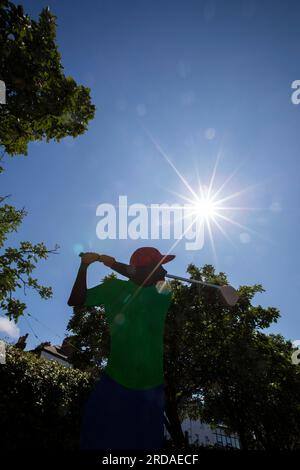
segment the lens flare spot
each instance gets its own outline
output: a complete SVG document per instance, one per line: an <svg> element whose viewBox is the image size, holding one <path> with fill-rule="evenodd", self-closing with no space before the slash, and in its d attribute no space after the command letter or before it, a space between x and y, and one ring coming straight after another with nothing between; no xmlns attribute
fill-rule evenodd
<svg viewBox="0 0 300 470"><path fill-rule="evenodd" d="M216 136L216 130L213 128L209 128L205 130L205 138L208 140L213 140Z"/></svg>
<svg viewBox="0 0 300 470"><path fill-rule="evenodd" d="M169 283L163 280L156 282L156 286L155 286L158 292L158 293L163 294L167 294L171 291Z"/></svg>
<svg viewBox="0 0 300 470"><path fill-rule="evenodd" d="M73 245L73 252L77 255L78 255L82 252L84 252L84 246L82 244L78 243L77 243Z"/></svg>
<svg viewBox="0 0 300 470"><path fill-rule="evenodd" d="M123 314L119 313L120 314L117 314L114 320L114 322L118 325L123 325L125 321L125 316Z"/></svg>
<svg viewBox="0 0 300 470"><path fill-rule="evenodd" d="M251 241L251 237L249 233L244 232L240 234L240 242L244 244L246 244L250 242Z"/></svg>

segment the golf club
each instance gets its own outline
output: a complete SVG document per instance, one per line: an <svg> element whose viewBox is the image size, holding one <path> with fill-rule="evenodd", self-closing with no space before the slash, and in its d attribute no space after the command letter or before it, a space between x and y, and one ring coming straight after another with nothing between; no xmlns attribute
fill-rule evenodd
<svg viewBox="0 0 300 470"><path fill-rule="evenodd" d="M224 285L222 286L209 283L205 283L205 282L193 279L190 279L182 277L169 274L166 274L165 277L168 278L178 280L185 282L202 285L209 288L214 288L218 289L223 299L228 306L235 306L239 299L239 297L237 292L232 286L228 285Z"/></svg>

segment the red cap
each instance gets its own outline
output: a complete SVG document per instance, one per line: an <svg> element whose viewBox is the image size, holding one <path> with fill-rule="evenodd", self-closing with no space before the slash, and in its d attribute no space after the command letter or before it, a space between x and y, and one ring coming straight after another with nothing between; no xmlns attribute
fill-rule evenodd
<svg viewBox="0 0 300 470"><path fill-rule="evenodd" d="M175 255L162 255L156 248L150 247L143 247L136 250L132 255L130 259L130 265L134 266L139 267L145 266L153 264L158 264L156 265L163 264L169 262L175 258Z"/></svg>

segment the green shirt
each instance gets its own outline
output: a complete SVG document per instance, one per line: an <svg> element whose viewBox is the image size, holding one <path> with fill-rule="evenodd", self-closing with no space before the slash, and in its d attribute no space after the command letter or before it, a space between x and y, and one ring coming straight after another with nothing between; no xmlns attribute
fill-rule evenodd
<svg viewBox="0 0 300 470"><path fill-rule="evenodd" d="M171 300L171 292L166 288L160 294L155 286L141 287L130 281L125 281L117 279L110 279L97 286L87 290L85 306L104 306L109 326L111 338L111 349L106 368L106 373L117 382L126 387L134 389L147 389L155 387L163 383L163 340L165 319Z"/></svg>

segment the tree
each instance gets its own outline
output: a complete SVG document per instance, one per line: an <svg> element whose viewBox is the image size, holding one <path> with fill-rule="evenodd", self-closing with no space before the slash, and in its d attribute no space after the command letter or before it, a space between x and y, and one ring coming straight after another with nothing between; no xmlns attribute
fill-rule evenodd
<svg viewBox="0 0 300 470"><path fill-rule="evenodd" d="M61 139L66 136L76 137L86 131L89 120L94 117L95 107L91 102L89 88L77 85L73 78L64 75L59 52L56 43L56 17L50 13L48 8L42 10L37 21L24 14L22 6L17 6L6 0L0 0L0 78L6 84L6 104L0 105L0 147L2 151L1 160L5 153L12 156L16 154L27 154L28 143L37 140ZM3 247L9 234L17 230L26 214L25 209L19 210L6 203L7 197L0 197L0 308L11 318L17 320L24 312L26 305L15 297L18 289L30 287L38 292L42 298L47 299L52 295L51 288L42 286L32 277L32 273L39 259L46 259L50 253L56 252L57 246L52 250L47 249L43 243L33 244L29 241L21 242L19 247Z"/></svg>
<svg viewBox="0 0 300 470"><path fill-rule="evenodd" d="M48 140L53 139L59 140L66 136L76 137L86 131L88 122L94 117L95 107L91 102L89 88L77 84L73 78L64 76L60 55L56 43L56 18L48 8L42 9L37 22L24 13L22 6L16 6L11 2L3 0L0 3L0 79L4 81L6 86L6 105L0 105L0 144L9 155L22 154L27 154L27 147L29 142L44 139Z"/></svg>
<svg viewBox="0 0 300 470"><path fill-rule="evenodd" d="M236 432L239 436L242 448L299 448L299 428L300 368L291 363L292 345L280 336L268 335L260 331L279 319L279 311L272 307L266 308L251 305L254 295L263 291L262 285L244 286L239 288L240 300L235 307L224 306L215 291L193 286L185 286L177 284L173 288L173 303L166 326L165 349L165 364L167 383L170 387L167 394L169 406L168 419L176 442L183 444L178 423L185 414L196 416L212 424L225 424L230 432ZM190 264L188 271L191 277L218 284L227 284L227 279L224 273L216 274L212 266L206 265L201 270Z"/></svg>
<svg viewBox="0 0 300 470"><path fill-rule="evenodd" d="M73 346L72 364L81 370L90 372L94 378L98 377L106 363L110 348L110 343L109 328L103 307L82 307L73 307L73 314L68 323L67 330L72 334L67 337L69 344ZM104 280L117 278L114 272L109 275L104 277Z"/></svg>
<svg viewBox="0 0 300 470"><path fill-rule="evenodd" d="M279 311L272 307L266 308L252 305L253 298L257 292L264 292L261 285L239 287L240 300L235 307L229 307L223 304L215 289L209 289L193 285L184 285L177 281L171 281L172 303L167 316L165 338L166 426L177 449L185 446L185 441L181 426L182 419L187 416L201 419L213 425L223 424L227 426L228 432L236 432L239 436L242 448L300 448L299 436L300 410L300 367L291 363L292 344L280 336L270 335L261 332L279 319ZM100 317L94 311L83 308L82 313L76 312L69 323L69 329L77 334L76 346L89 343L89 330L94 342L89 344L88 355L84 356L92 366L97 356L98 363L104 364L108 354L104 347L94 348L97 344L97 335L102 344L104 336L107 332L107 325L99 320L104 318L102 310ZM227 284L227 276L223 273L215 273L213 266L207 265L200 269L191 264L187 270L192 278L216 284Z"/></svg>
<svg viewBox="0 0 300 470"><path fill-rule="evenodd" d="M300 406L300 372L299 367L292 364L291 359L292 349L291 344L279 335L266 335L258 332L250 338L244 338L243 343L239 343L233 338L231 348L226 352L230 360L226 365L226 369L219 370L218 387L204 388L202 414L215 422L222 421L239 434L242 449L287 450L300 449Z"/></svg>
<svg viewBox="0 0 300 470"><path fill-rule="evenodd" d="M16 295L19 289L33 288L44 300L52 296L52 289L49 287L45 287L39 284L36 278L31 275L39 259L46 259L50 253L56 253L57 247L49 251L43 243L33 244L27 241L20 243L19 247L8 247L4 248L5 243L9 234L17 230L23 219L26 214L25 209L17 210L12 206L5 202L6 198L0 196L0 280L0 309L5 312L10 319L13 318L16 322L23 313L26 307L25 303L17 299Z"/></svg>
<svg viewBox="0 0 300 470"><path fill-rule="evenodd" d="M75 307L73 314L67 326L67 330L73 333L72 335L67 337L69 344L73 346L72 363L75 367L83 371L87 371L92 374L95 378L99 376L108 356L110 345L110 341L108 324L105 318L104 309L101 307Z"/></svg>

